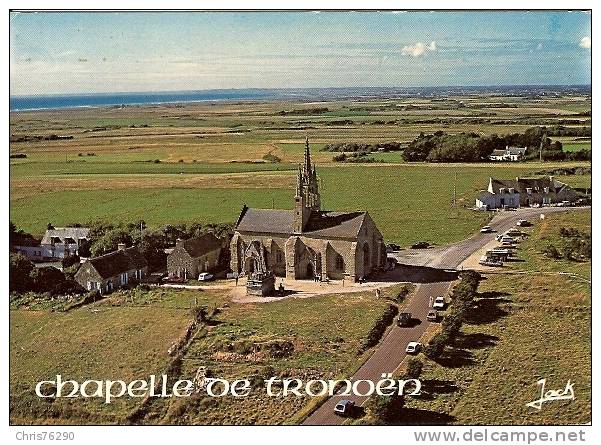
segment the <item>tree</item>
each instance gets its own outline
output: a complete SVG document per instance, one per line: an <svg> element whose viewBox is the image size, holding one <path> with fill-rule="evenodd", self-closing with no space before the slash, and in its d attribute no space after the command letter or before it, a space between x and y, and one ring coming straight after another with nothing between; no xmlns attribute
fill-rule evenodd
<svg viewBox="0 0 601 445"><path fill-rule="evenodd" d="M62 267L64 268L68 268L74 265L75 264L79 264L80 262L80 257L77 255L66 255L62 260Z"/></svg>
<svg viewBox="0 0 601 445"><path fill-rule="evenodd" d="M132 238L130 234L126 229L121 228L117 228L108 231L93 243L91 250L92 256L98 256L115 250L118 248L118 244L123 243L127 245L132 245Z"/></svg>
<svg viewBox="0 0 601 445"><path fill-rule="evenodd" d="M41 267L39 268L35 268L30 274L33 283L32 290L42 293L47 292L53 293L54 289L58 286L61 286L65 280L65 275L61 271L54 267Z"/></svg>
<svg viewBox="0 0 601 445"><path fill-rule="evenodd" d="M147 232L141 239L138 246L141 253L147 260L150 270L153 271L163 269L166 263L166 256L164 249L166 246L164 237L161 233L155 232Z"/></svg>
<svg viewBox="0 0 601 445"><path fill-rule="evenodd" d="M23 254L10 254L9 279L9 290L12 292L24 292L30 290L32 285L32 281L30 274L35 267L33 263L27 259Z"/></svg>

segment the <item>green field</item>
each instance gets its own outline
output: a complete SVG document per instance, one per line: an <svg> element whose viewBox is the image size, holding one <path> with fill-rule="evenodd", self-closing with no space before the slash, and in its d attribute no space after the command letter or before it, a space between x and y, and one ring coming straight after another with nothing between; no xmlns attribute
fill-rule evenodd
<svg viewBox="0 0 601 445"><path fill-rule="evenodd" d="M49 221L56 225L102 219L116 221L132 221L143 219L150 225L184 222L235 222L243 204L265 208L291 208L293 203L295 171L260 172L232 175L226 173L174 175L161 170L167 166L159 165L154 173L104 174L76 173L50 172L28 177L15 170L11 195L11 220L24 230L41 234ZM335 210L368 210L387 240L405 245L422 240L440 244L459 240L471 234L487 220L487 215L469 210L479 189L486 188L489 176L508 178L528 175L540 168L540 163L516 166L426 165L400 165L351 165L318 167L323 208ZM561 177L571 186L590 187L590 175ZM452 205L454 187L456 187L457 207ZM196 165L184 164L192 169Z"/></svg>
<svg viewBox="0 0 601 445"><path fill-rule="evenodd" d="M36 399L32 390L37 381L53 377L57 374L81 381L87 379L121 379L128 381L163 372L170 361L167 351L171 344L182 335L191 318L190 308L195 305L206 306L211 313L215 307L221 310L207 324L200 326L180 365L170 371L169 378L193 379L199 366L205 366L215 375L226 378L281 375L310 376L348 375L366 357L362 342L390 302L384 298L376 299L372 292L294 299L266 304L233 305L226 291L206 289L202 291L164 290L118 292L95 304L65 313L22 309L11 310L10 374L11 418L14 423L125 423L127 415L140 405L140 399L119 398L108 406L97 400L67 402L63 399L53 403L52 408ZM154 402L142 411L145 423L238 424L283 423L307 404L308 399L292 397L284 401L265 396L264 391L256 391L246 400L226 398L209 402L206 397ZM260 354L252 353L263 345L291 344L291 350L281 356L264 349ZM394 296L400 290L399 286L386 289L383 296Z"/></svg>
<svg viewBox="0 0 601 445"><path fill-rule="evenodd" d="M517 271L533 273L528 275L500 274L488 274L481 283L475 309L469 313L457 340L447 351L446 360L435 362L427 360L422 377L427 395L420 399L411 399L407 406L416 410L416 421L428 419L441 414L446 422L460 424L579 424L591 422L591 286L583 280L562 275L544 275L540 272L554 273L566 271L590 278L590 261L570 262L546 258L539 252L549 242L558 242L560 227L572 227L591 233L590 212L576 212L550 216L527 231L532 235L519 246L519 258L525 262L506 263ZM547 402L540 411L525 406L540 396L536 381L547 377L547 389L563 389L569 380L574 384L575 400Z"/></svg>
<svg viewBox="0 0 601 445"><path fill-rule="evenodd" d="M324 207L331 210L368 210L388 241L404 245L422 240L440 244L465 238L486 221L487 216L467 211L479 190L486 187L489 176L512 178L558 167L587 165L583 163L541 163L459 165L403 164L401 152L373 153L367 157L376 159L378 164L339 164L331 159L336 153L320 151L325 144L341 142L373 143L391 141L407 143L421 133L470 131L484 135L520 132L533 125L552 125L567 117L583 126L590 126L590 118L577 114L591 109L589 97L532 98L487 95L450 97L445 99L412 98L322 102L309 104L300 102L254 102L90 108L86 109L11 113L10 128L13 139L54 134L73 138L11 142L10 153L26 153L27 159L10 159L10 218L20 228L40 236L49 222L58 225L96 220L125 221L143 219L151 226L184 222L235 222L243 203L255 207L288 209L292 207L296 167L303 160L305 136L310 138L313 161L317 164ZM590 175L562 177L570 185L590 188ZM571 148L575 138L558 138ZM454 192L457 198L457 207L452 206Z"/></svg>

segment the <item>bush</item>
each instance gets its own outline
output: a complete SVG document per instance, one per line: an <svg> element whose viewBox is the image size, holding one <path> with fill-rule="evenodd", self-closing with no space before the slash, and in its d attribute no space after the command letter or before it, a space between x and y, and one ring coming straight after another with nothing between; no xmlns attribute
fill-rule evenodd
<svg viewBox="0 0 601 445"><path fill-rule="evenodd" d="M423 367L423 363L419 359L415 358L411 358L408 362L406 371L402 379L418 379L421 374Z"/></svg>
<svg viewBox="0 0 601 445"><path fill-rule="evenodd" d="M204 306L196 306L191 309L191 314L194 319L198 321L203 322L207 321L208 317L208 311L206 307Z"/></svg>
<svg viewBox="0 0 601 445"><path fill-rule="evenodd" d="M442 354L447 343L448 343L449 339L444 333L438 333L432 338L428 344L424 349L424 353L429 359L435 360L439 358Z"/></svg>
<svg viewBox="0 0 601 445"><path fill-rule="evenodd" d="M465 312L463 308L459 308L461 309L456 310L449 314L443 319L442 324L442 331L446 336L450 340L454 339L459 332L462 325Z"/></svg>
<svg viewBox="0 0 601 445"><path fill-rule="evenodd" d="M383 335L387 328L393 321L398 312L398 308L394 305L389 305L385 311L380 318L372 328L368 334L364 342L363 347L361 352L370 348L378 344Z"/></svg>
<svg viewBox="0 0 601 445"><path fill-rule="evenodd" d="M388 396L373 395L366 401L365 408L368 413L373 417L376 423L384 425L389 424L393 424L399 421L401 416L404 405L404 397L397 392L394 395Z"/></svg>
<svg viewBox="0 0 601 445"><path fill-rule="evenodd" d="M551 244L547 246L542 250L543 255L544 255L550 258L557 259L561 258L561 255L559 251L554 245Z"/></svg>
<svg viewBox="0 0 601 445"><path fill-rule="evenodd" d="M24 255L20 254L10 254L9 279L9 290L12 292L24 292L32 289L33 279L29 276L35 267L33 263L27 259Z"/></svg>

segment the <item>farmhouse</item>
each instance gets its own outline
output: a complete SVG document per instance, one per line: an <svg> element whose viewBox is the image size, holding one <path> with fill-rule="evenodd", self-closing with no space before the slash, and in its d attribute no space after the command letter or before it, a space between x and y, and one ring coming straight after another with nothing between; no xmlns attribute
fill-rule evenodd
<svg viewBox="0 0 601 445"><path fill-rule="evenodd" d="M68 227L64 228L55 228L46 230L45 234L41 241L40 246L45 249L49 257L63 258L66 256L73 254L79 254L80 247L88 240L90 229L81 227Z"/></svg>
<svg viewBox="0 0 601 445"><path fill-rule="evenodd" d="M497 161L518 161L522 159L526 155L527 151L527 147L512 147L506 146L505 150L493 150L492 154L489 157L490 160Z"/></svg>
<svg viewBox="0 0 601 445"><path fill-rule="evenodd" d="M303 167L299 166L293 210L252 209L244 206L238 219L230 245L231 253L231 268L234 273L283 276L289 279L339 279L346 277L351 280L357 280L385 267L386 263L386 252L382 235L367 212L335 212L322 210L316 170L310 159L309 143L307 139Z"/></svg>
<svg viewBox="0 0 601 445"><path fill-rule="evenodd" d="M39 244L33 240L26 244L14 245L15 251L24 255L33 261L39 261L58 260L70 255L79 255L79 248L88 240L89 228L73 227L55 228L46 230L45 234Z"/></svg>
<svg viewBox="0 0 601 445"><path fill-rule="evenodd" d="M515 180L501 180L490 178L487 190L481 191L476 200L476 208L483 209L510 208L537 206L542 206L560 203L564 201L575 202L578 198L577 192L562 182L555 180L553 176L548 177L534 178L524 178L516 177Z"/></svg>
<svg viewBox="0 0 601 445"><path fill-rule="evenodd" d="M141 280L148 275L148 265L146 260L136 247L125 248L125 244L119 244L118 250L107 254L86 260L75 274L75 280L87 290L98 290L101 294L109 293L115 289Z"/></svg>
<svg viewBox="0 0 601 445"><path fill-rule="evenodd" d="M198 237L185 240L177 240L176 245L172 252L167 256L167 269L169 276L187 279L197 277L199 273L215 270L218 267L222 249L222 241L212 233L208 233Z"/></svg>

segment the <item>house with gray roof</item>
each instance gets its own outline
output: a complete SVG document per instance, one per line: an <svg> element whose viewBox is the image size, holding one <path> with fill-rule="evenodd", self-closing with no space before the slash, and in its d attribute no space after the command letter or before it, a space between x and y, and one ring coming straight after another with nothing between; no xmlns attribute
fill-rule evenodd
<svg viewBox="0 0 601 445"><path fill-rule="evenodd" d="M184 240L177 240L176 245L167 257L167 271L169 276L182 278L186 279L195 278L202 272L213 272L219 267L223 244L223 241L212 233L208 233L201 236Z"/></svg>
<svg viewBox="0 0 601 445"><path fill-rule="evenodd" d="M481 209L514 208L523 207L552 205L566 201L575 202L579 197L578 193L567 185L557 180L552 176L542 177L524 178L518 177L508 180L489 178L489 184L487 189L480 192L476 199L476 208Z"/></svg>
<svg viewBox="0 0 601 445"><path fill-rule="evenodd" d="M53 258L63 258L69 255L79 255L79 250L83 243L88 242L90 229L81 227L66 227L62 228L53 228L46 231L40 243L40 247L44 250L45 256Z"/></svg>
<svg viewBox="0 0 601 445"><path fill-rule="evenodd" d="M118 288L134 284L145 278L148 274L148 264L145 258L136 247L132 247L126 248L125 244L119 244L117 250L103 255L86 260L75 274L75 280L87 290L97 290L102 294L109 293Z"/></svg>
<svg viewBox="0 0 601 445"><path fill-rule="evenodd" d="M506 146L505 150L494 150L489 157L490 160L497 161L518 161L522 159L526 155L527 151L527 147L514 147Z"/></svg>
<svg viewBox="0 0 601 445"><path fill-rule="evenodd" d="M230 244L231 268L234 273L249 275L256 270L267 270L278 276L294 279L339 279L346 277L351 280L358 280L384 268L386 264L386 253L383 236L368 213L364 211L340 212L322 210L315 166L311 164L308 140L306 140L304 165L299 167L293 210L255 209L244 205L236 224L235 231Z"/></svg>

